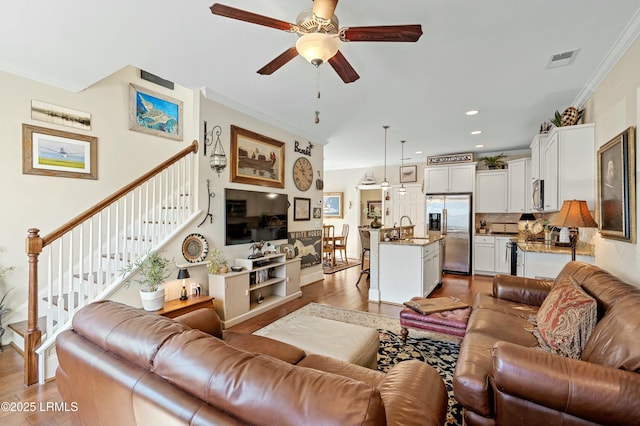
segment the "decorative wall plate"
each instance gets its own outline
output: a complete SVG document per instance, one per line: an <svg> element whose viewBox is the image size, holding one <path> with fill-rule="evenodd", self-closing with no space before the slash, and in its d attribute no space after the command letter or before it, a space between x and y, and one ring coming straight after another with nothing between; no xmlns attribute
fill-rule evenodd
<svg viewBox="0 0 640 426"><path fill-rule="evenodd" d="M208 253L208 243L204 236L196 233L188 235L183 242L182 247L182 252L184 257L188 262L192 263L204 261Z"/></svg>

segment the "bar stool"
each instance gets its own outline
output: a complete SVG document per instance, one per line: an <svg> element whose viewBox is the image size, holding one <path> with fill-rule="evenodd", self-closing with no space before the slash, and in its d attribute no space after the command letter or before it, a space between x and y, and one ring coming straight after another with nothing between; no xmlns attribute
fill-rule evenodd
<svg viewBox="0 0 640 426"><path fill-rule="evenodd" d="M362 275L367 274L367 281L369 280L370 276L369 277L370 269L368 268L364 269L364 258L366 253L370 251L370 233L368 229L363 227L359 227L359 232L361 243L362 250L361 253L361 272L357 282L355 286L359 285Z"/></svg>

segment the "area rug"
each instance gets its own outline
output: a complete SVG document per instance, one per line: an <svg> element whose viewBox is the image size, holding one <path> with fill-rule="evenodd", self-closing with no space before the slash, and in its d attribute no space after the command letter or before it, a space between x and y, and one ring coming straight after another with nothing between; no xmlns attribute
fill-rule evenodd
<svg viewBox="0 0 640 426"><path fill-rule="evenodd" d="M333 274L340 271L357 266L358 266L362 263L356 259L348 259L348 263L340 261L336 262L336 266L325 266L323 263L323 274Z"/></svg>
<svg viewBox="0 0 640 426"><path fill-rule="evenodd" d="M282 326L302 316L314 316L363 326L377 329L380 336L380 348L378 352L378 370L386 372L394 365L405 360L416 359L425 362L436 369L444 380L448 394L448 409L446 425L463 425L462 414L462 408L454 397L452 385L453 379L453 371L458 358L460 338L443 334L421 330L412 330L407 339L407 343L403 346L400 332L401 328L398 318L329 306L315 303L311 303L303 307L255 332L258 335L266 335L269 331Z"/></svg>

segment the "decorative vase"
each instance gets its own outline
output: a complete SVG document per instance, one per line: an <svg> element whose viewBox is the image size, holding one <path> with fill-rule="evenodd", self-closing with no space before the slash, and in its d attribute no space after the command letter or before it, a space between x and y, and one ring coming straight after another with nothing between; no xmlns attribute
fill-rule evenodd
<svg viewBox="0 0 640 426"><path fill-rule="evenodd" d="M164 300L164 286L160 286L155 292L147 291L140 290L140 296L144 310L149 311L155 311L159 310L163 308Z"/></svg>
<svg viewBox="0 0 640 426"><path fill-rule="evenodd" d="M226 265L222 265L218 267L218 273L220 274L224 274L228 273L228 267Z"/></svg>
<svg viewBox="0 0 640 426"><path fill-rule="evenodd" d="M373 228L381 228L382 224L379 220L379 218L378 217L374 217L374 220L370 223L370 227Z"/></svg>

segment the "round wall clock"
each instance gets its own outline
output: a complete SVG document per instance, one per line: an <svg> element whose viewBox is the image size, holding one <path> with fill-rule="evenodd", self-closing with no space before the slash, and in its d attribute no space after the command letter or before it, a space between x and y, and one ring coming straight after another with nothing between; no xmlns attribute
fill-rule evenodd
<svg viewBox="0 0 640 426"><path fill-rule="evenodd" d="M313 181L313 169L311 163L308 159L304 157L299 157L295 162L293 168L293 177L295 185L299 190L304 191L308 190L311 186Z"/></svg>

